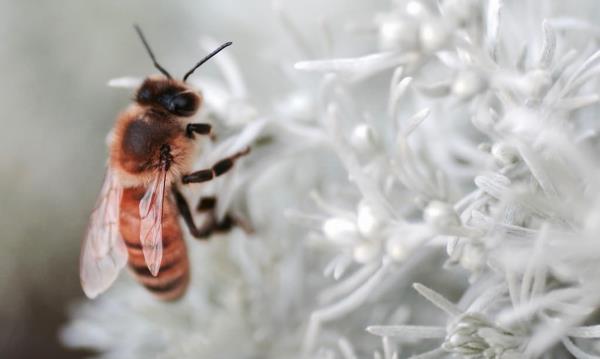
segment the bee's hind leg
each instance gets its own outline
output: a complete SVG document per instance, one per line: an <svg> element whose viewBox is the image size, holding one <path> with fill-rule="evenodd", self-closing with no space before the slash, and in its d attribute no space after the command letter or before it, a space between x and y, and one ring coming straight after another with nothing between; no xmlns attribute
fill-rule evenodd
<svg viewBox="0 0 600 359"><path fill-rule="evenodd" d="M241 218L230 213L226 213L222 220L217 222L216 209L217 198L213 196L205 196L201 197L196 208L197 212L205 213L213 222L212 232L226 232L230 230L235 226L239 227L247 233L252 233L253 231L252 227L246 221L241 219Z"/></svg>
<svg viewBox="0 0 600 359"><path fill-rule="evenodd" d="M252 232L250 228L245 222L238 219L227 213L221 221L217 221L215 209L216 201L216 197L202 197L196 209L201 212L206 212L206 219L200 227L196 226L187 201L181 192L174 186L173 191L179 213L182 217L192 236L197 239L206 240L214 233L223 233L229 231L233 226L238 225L248 233Z"/></svg>
<svg viewBox="0 0 600 359"><path fill-rule="evenodd" d="M192 216L189 205L186 199L176 187L173 187L173 192L179 213L183 218L185 223L193 237L199 239L206 240L212 233L214 229L216 221L215 222L214 216L210 216L210 217L199 229L196 225Z"/></svg>

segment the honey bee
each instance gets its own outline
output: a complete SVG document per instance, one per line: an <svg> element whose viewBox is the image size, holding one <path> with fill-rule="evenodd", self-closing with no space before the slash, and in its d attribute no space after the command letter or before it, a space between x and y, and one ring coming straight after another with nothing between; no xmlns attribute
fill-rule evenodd
<svg viewBox="0 0 600 359"><path fill-rule="evenodd" d="M232 43L226 42L201 60L179 80L173 78L157 61L140 28L136 24L134 27L155 67L162 74L147 77L137 90L134 101L116 120L109 145L109 157L106 176L82 245L80 260L80 277L83 290L89 298L93 298L108 289L127 262L135 278L160 299L173 300L182 296L186 291L189 281L189 263L186 249L178 219L182 217L192 236L203 239L208 237L215 229L230 227L232 219L226 216L223 222L219 223L214 215L200 227L196 226L186 199L177 188L181 184L198 183L208 181L222 175L232 168L236 160L249 152L249 147L217 162L210 168L191 172L191 165L195 152L195 135L212 135L211 125L206 123L192 123L191 119L202 104L202 94L185 83L198 67ZM199 210L209 211L214 210L215 198L204 198L199 205Z"/></svg>

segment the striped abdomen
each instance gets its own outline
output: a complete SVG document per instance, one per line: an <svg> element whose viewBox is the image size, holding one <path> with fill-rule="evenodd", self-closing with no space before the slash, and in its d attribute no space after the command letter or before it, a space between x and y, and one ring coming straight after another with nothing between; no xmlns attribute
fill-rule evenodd
<svg viewBox="0 0 600 359"><path fill-rule="evenodd" d="M189 281L189 264L187 252L178 221L178 213L168 193L165 194L162 222L163 228L162 237L163 251L162 260L158 276L154 277L150 272L145 261L140 240L140 226L139 203L146 190L144 187L124 188L120 208L120 232L127 247L129 256L128 263L131 270L137 280L160 299L167 300L173 300L182 296L186 291Z"/></svg>

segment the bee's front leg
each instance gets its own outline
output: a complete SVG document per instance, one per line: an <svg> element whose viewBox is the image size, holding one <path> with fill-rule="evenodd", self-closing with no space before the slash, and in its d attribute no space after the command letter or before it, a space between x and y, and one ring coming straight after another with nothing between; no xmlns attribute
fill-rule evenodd
<svg viewBox="0 0 600 359"><path fill-rule="evenodd" d="M202 135L207 135L211 136L212 139L213 136L212 131L212 127L210 124L204 123L191 123L186 126L186 136L190 138L194 138L194 133L196 133Z"/></svg>
<svg viewBox="0 0 600 359"><path fill-rule="evenodd" d="M200 170L187 175L182 176L182 184L199 183L209 181L225 173L231 169L237 159L249 153L251 148L247 147L247 148L233 155L219 161L209 169Z"/></svg>

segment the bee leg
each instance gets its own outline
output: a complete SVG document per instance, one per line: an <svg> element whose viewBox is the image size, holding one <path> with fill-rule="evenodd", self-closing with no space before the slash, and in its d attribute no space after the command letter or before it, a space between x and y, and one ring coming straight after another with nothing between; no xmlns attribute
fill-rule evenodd
<svg viewBox="0 0 600 359"><path fill-rule="evenodd" d="M212 131L212 127L210 124L204 123L191 123L186 126L186 133L187 137L192 138L194 138L194 133L196 133L202 135L207 135L211 136L212 139L213 136Z"/></svg>
<svg viewBox="0 0 600 359"><path fill-rule="evenodd" d="M196 208L197 212L206 213L208 220L204 223L211 226L211 231L225 232L231 229L234 224L230 216L226 214L224 219L220 222L217 222L216 211L215 211L217 199L213 196L203 196L200 200Z"/></svg>
<svg viewBox="0 0 600 359"><path fill-rule="evenodd" d="M206 212L210 219L213 220L213 226L212 230L215 232L220 232L222 233L227 232L235 226L239 227L247 233L253 233L254 231L248 223L237 216L227 213L222 220L217 222L216 218L217 218L215 211L217 200L217 198L213 196L203 196L200 200L196 208L197 212Z"/></svg>
<svg viewBox="0 0 600 359"><path fill-rule="evenodd" d="M190 210L189 205L186 199L176 187L173 187L173 192L179 212L179 213L183 218L185 223L193 237L200 239L206 240L212 233L215 226L215 222L214 215L211 214L208 221L200 228L196 227L195 223Z"/></svg>
<svg viewBox="0 0 600 359"><path fill-rule="evenodd" d="M228 214L219 222L216 221L216 216L215 211L217 199L213 196L206 196L201 198L196 208L197 212L206 212L209 217L213 220L213 231L225 232L229 231L236 223L234 218Z"/></svg>
<svg viewBox="0 0 600 359"><path fill-rule="evenodd" d="M196 211L201 212L205 212L214 210L216 206L216 201L217 201L216 197L212 196L203 196L205 197L201 197L196 207Z"/></svg>
<svg viewBox="0 0 600 359"><path fill-rule="evenodd" d="M250 147L249 147L231 156L226 158L219 161L209 169L200 170L187 175L182 176L182 184L199 183L209 181L225 173L231 169L237 159L249 153L250 151Z"/></svg>
<svg viewBox="0 0 600 359"><path fill-rule="evenodd" d="M214 230L216 232L225 232L230 231L232 227L236 226L240 228L247 234L252 234L255 232L253 227L245 220L238 216L235 216L231 214L227 213L223 219L219 222Z"/></svg>

